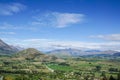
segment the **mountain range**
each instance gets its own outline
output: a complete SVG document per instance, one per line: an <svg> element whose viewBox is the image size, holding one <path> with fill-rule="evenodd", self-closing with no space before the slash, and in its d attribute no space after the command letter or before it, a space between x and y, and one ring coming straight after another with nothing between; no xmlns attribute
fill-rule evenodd
<svg viewBox="0 0 120 80"><path fill-rule="evenodd" d="M116 56L120 56L120 52L111 50L102 51L100 50L91 50L93 49L85 50L75 49L71 48L63 49L58 49L46 52L46 53L41 52L33 48L24 49L20 47L17 46L17 47L9 45L0 39L0 55L4 55L8 54L11 55L9 54L14 54L16 55L17 53L17 57L20 57L18 58L23 57L25 59L36 59L36 60L41 58L41 56L43 57L42 60L47 59L45 60L56 59L58 57L77 57L81 56L92 55L97 56L95 55L99 56L104 55L104 56L109 55Z"/></svg>
<svg viewBox="0 0 120 80"><path fill-rule="evenodd" d="M85 51L77 49L67 48L69 49L59 49L47 52L47 54L56 55L58 57L62 57L60 56L64 57L62 56L67 57L74 56L75 57L80 56L93 55L101 55L99 54L106 55L113 55L115 53L120 53L118 51L106 50L107 51L95 50L85 50Z"/></svg>
<svg viewBox="0 0 120 80"><path fill-rule="evenodd" d="M30 48L24 49L17 46L17 47L9 45L1 40L0 41L0 55L11 55L12 57L12 59L17 60L31 60L46 61L54 61L52 60L56 61L60 61L62 60L53 55L48 55L41 52L34 48Z"/></svg>

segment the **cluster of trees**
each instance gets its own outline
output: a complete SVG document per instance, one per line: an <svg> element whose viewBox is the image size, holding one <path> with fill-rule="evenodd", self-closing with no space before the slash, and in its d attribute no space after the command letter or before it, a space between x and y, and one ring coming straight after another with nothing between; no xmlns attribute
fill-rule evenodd
<svg viewBox="0 0 120 80"><path fill-rule="evenodd" d="M34 71L30 72L29 71L25 72L27 71L17 70L19 71L15 70L16 71L10 70L0 70L0 73L16 75L16 77L6 76L4 76L3 80L65 80L69 79L80 80L96 80L94 79L99 80L120 80L120 71L119 73L117 68L109 68L108 70L109 72L113 71L111 72L116 72L117 76L116 78L114 75L109 76L107 75L106 77L106 73L101 71L101 69L102 67L98 65L99 66L95 66L95 72L94 70L92 71L83 72L81 71L71 72L73 71L68 72L64 71L56 70L55 71L50 73L38 72ZM70 66L70 65L66 63L62 63L58 65ZM101 73L101 74L100 76L96 76L96 73ZM39 68L41 66L35 66ZM7 62L3 63L6 64L7 64Z"/></svg>
<svg viewBox="0 0 120 80"><path fill-rule="evenodd" d="M105 73L106 72L102 72L101 77L102 75L102 79L100 80L120 80L120 72L118 73L117 74L117 78L113 77L113 75L111 75L108 79L107 77Z"/></svg>
<svg viewBox="0 0 120 80"><path fill-rule="evenodd" d="M101 77L97 78L99 77L95 77L95 73L91 73L89 74L85 73L85 74L81 72L73 72L75 73L71 72L69 73L65 73L62 71L56 71L53 73L44 73L42 72L38 74L28 74L30 73L26 74L18 74L15 76L9 76L11 75L5 76L4 75L3 80L68 80L69 79L74 80L72 79L77 80L120 80L120 71L117 75L117 77L115 77L112 75L108 77L109 76L106 76L105 72L102 72Z"/></svg>

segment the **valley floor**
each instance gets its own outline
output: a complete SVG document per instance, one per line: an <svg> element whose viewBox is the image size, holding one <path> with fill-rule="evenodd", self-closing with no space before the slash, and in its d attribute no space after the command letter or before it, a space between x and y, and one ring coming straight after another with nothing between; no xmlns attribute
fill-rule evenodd
<svg viewBox="0 0 120 80"><path fill-rule="evenodd" d="M114 59L108 58L85 58L81 57L77 58L64 58L65 61L64 62L48 61L41 61L43 62L36 60L15 60L10 57L9 57L4 56L0 57L0 80L120 80L120 58L112 58Z"/></svg>

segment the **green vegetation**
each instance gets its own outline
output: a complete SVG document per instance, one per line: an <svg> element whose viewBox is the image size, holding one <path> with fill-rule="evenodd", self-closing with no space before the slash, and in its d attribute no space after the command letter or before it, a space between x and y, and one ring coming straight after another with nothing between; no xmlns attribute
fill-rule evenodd
<svg viewBox="0 0 120 80"><path fill-rule="evenodd" d="M64 71L68 71L66 72L71 71L73 70L73 67L70 66L65 64L64 66L62 63L57 64L59 63L50 63L46 65L48 66L48 67L54 70Z"/></svg>
<svg viewBox="0 0 120 80"><path fill-rule="evenodd" d="M120 65L119 58L112 59L94 58L81 58L83 57L75 58L65 58L63 63L59 61L59 62L52 60L46 61L37 59L33 60L27 59L16 59L15 57L7 56L0 56L0 79L3 80L96 80L120 80ZM62 58L61 60L63 60Z"/></svg>

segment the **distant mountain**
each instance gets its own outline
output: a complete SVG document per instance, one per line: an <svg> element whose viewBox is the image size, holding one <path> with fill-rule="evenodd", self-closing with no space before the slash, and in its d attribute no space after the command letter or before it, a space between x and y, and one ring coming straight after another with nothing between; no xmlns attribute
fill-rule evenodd
<svg viewBox="0 0 120 80"><path fill-rule="evenodd" d="M88 55L84 55L81 57L98 57L107 58L105 57L110 58L114 58L118 57L119 59L120 55L120 52L115 52L114 54L114 52L111 54L101 54L103 53L99 54L94 54Z"/></svg>
<svg viewBox="0 0 120 80"><path fill-rule="evenodd" d="M102 52L99 50L87 50L84 52Z"/></svg>
<svg viewBox="0 0 120 80"><path fill-rule="evenodd" d="M15 53L19 50L18 49L12 46L11 46L4 42L0 39L0 54L2 55Z"/></svg>
<svg viewBox="0 0 120 80"><path fill-rule="evenodd" d="M104 54L111 55L117 52L118 51L108 50L104 51L96 50L88 50L90 51L86 51L84 52L88 55L93 55L96 54L94 55Z"/></svg>
<svg viewBox="0 0 120 80"><path fill-rule="evenodd" d="M83 51L83 50L68 48L70 49L60 49L47 52L49 54L55 55L59 57L68 57L72 56L76 57L80 56L93 55L104 55L102 54L107 55L111 55L115 53L117 53L117 51L107 50L107 51L93 50L87 50Z"/></svg>
<svg viewBox="0 0 120 80"><path fill-rule="evenodd" d="M79 52L80 54L81 50L68 48L69 49L59 49L47 52L47 54L56 55L54 56L61 57L70 57L74 55L75 56L80 55Z"/></svg>
<svg viewBox="0 0 120 80"><path fill-rule="evenodd" d="M114 53L113 56L119 56L120 58L120 52L116 52L118 53Z"/></svg>

